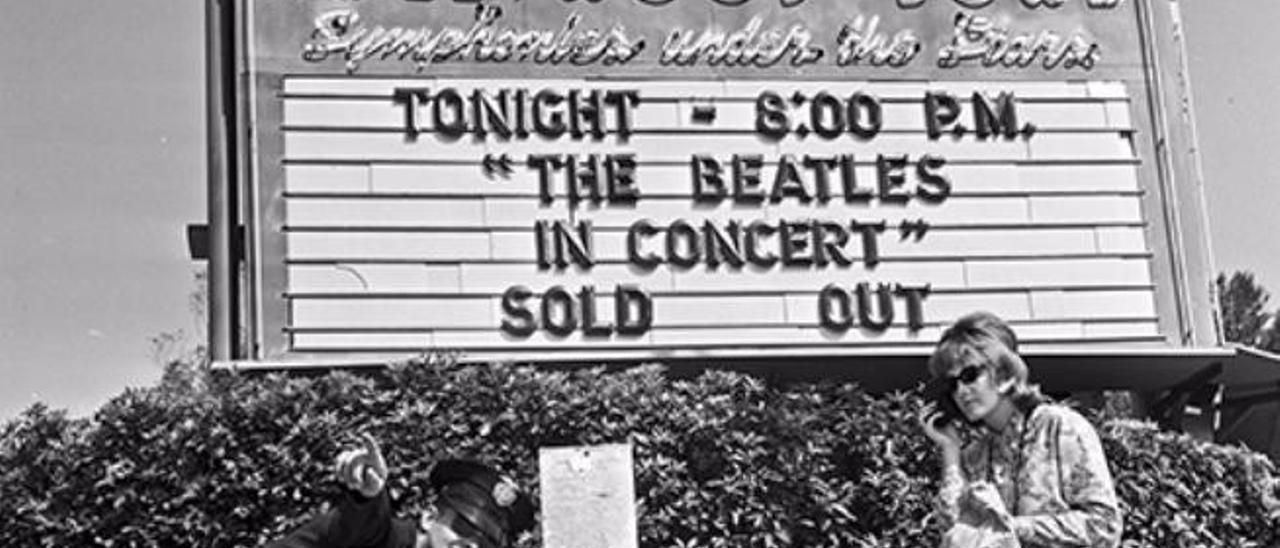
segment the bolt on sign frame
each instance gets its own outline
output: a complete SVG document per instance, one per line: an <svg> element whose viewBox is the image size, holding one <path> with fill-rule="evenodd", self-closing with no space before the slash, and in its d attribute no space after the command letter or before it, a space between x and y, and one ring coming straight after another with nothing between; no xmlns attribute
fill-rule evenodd
<svg viewBox="0 0 1280 548"><path fill-rule="evenodd" d="M234 205L247 227L242 280L245 307L224 333L243 333L247 344L238 354L215 357L247 367L352 365L430 351L447 351L475 361L773 360L773 368L885 370L895 357L919 360L949 321L971 310L990 310L1010 321L1029 352L1081 352L1104 356L1216 345L1203 200L1176 2L1149 0L288 0L240 2L230 8L235 75ZM234 281L240 272L221 265L221 274Z"/></svg>

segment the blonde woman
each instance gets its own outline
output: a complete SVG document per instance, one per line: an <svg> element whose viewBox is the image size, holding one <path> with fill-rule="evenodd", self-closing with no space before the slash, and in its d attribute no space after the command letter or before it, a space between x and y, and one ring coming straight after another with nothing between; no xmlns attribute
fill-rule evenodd
<svg viewBox="0 0 1280 548"><path fill-rule="evenodd" d="M948 522L948 541L955 545L973 546L1074 547L1109 548L1118 546L1123 523L1106 458L1095 430L1079 413L1048 400L1028 380L1028 367L1018 354L1016 336L1006 323L990 313L973 313L958 320L945 331L928 364L931 375L943 386L940 401L927 404L920 413L920 422L928 438L940 447L943 475L939 496L941 512ZM954 403L956 418L975 426L963 437L954 420L947 421L938 403ZM967 534L968 540L957 540L964 531L994 534L1005 542L990 544L975 539L982 535Z"/></svg>

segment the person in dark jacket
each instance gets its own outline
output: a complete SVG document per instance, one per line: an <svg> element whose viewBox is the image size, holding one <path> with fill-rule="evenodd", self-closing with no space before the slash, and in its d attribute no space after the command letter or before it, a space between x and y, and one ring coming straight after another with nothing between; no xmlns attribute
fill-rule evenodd
<svg viewBox="0 0 1280 548"><path fill-rule="evenodd" d="M448 460L437 463L429 477L429 483L438 496L435 507L423 513L416 522L393 517L385 487L388 469L376 440L365 433L360 447L342 452L335 461L335 474L347 492L336 508L311 520L280 539L268 544L265 548L509 548L520 533L532 529L535 512L531 501L514 483L489 466L471 460Z"/></svg>

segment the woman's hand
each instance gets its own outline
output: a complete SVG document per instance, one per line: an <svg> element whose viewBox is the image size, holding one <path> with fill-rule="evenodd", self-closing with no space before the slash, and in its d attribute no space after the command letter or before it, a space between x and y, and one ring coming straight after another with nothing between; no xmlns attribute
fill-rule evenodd
<svg viewBox="0 0 1280 548"><path fill-rule="evenodd" d="M935 423L942 415L934 402L928 402L921 409L917 417L919 422L927 437L936 444L943 451L944 457L958 457L961 446L961 441L958 430L951 422L939 426Z"/></svg>
<svg viewBox="0 0 1280 548"><path fill-rule="evenodd" d="M385 485L388 474L387 465L376 441L373 437L366 433L361 436L362 443L360 447L349 449L340 453L335 462L335 473L341 484L367 498L371 498L379 494Z"/></svg>
<svg viewBox="0 0 1280 548"><path fill-rule="evenodd" d="M998 491L993 484L984 481L971 484L968 490L968 502L979 514L983 515L1000 529L1006 531L1013 531L1013 519Z"/></svg>

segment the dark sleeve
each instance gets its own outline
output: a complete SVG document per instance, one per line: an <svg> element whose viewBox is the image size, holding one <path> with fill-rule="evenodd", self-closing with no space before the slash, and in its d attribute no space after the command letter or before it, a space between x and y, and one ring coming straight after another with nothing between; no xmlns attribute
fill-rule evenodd
<svg viewBox="0 0 1280 548"><path fill-rule="evenodd" d="M376 497L365 499L353 494L346 495L336 508L313 519L291 532L283 538L268 544L263 548L391 548L405 545L406 541L411 543L412 539L400 538L413 533L411 528L393 526L389 500L385 491Z"/></svg>

